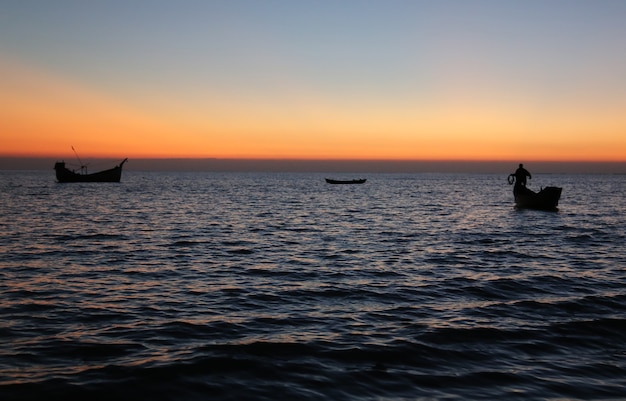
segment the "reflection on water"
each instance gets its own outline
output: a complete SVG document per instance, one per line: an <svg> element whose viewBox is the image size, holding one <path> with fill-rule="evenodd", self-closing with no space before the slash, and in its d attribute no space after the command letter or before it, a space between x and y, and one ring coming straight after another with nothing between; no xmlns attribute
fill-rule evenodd
<svg viewBox="0 0 626 401"><path fill-rule="evenodd" d="M507 398L568 398L621 397L626 369L624 361L625 325L624 177L618 176L534 175L533 185L558 185L564 188L558 214L514 209L511 189L500 175L460 174L370 175L364 185L326 185L321 174L128 173L121 184L57 185L47 173L3 172L0 196L0 312L0 396L4 399L38 399L50 393L69 398L238 399L304 398L308 399Z"/></svg>

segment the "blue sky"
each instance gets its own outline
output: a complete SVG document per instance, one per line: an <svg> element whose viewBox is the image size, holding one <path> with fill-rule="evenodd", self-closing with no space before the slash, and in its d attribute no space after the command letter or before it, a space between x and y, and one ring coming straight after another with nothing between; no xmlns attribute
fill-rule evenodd
<svg viewBox="0 0 626 401"><path fill-rule="evenodd" d="M459 80L477 78L483 85L495 82L530 85L539 91L565 90L586 80L610 78L603 74L618 74L610 84L625 89L626 73L626 1L445 1L102 1L3 1L0 28L0 50L3 56L14 56L94 84L136 88L143 86L161 85L188 90L199 84L235 90L261 91L295 83L332 91L380 92L395 96L398 92L427 91L433 82L443 85L443 79Z"/></svg>

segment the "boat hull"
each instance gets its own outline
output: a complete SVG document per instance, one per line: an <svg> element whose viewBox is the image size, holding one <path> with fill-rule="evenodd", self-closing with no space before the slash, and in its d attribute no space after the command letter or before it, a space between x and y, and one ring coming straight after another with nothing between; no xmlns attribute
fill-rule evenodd
<svg viewBox="0 0 626 401"><path fill-rule="evenodd" d="M56 172L56 178L59 183L84 182L120 182L123 165L129 159L125 159L117 166L113 168L90 174L82 174L74 172L66 168L64 162L57 162L54 168Z"/></svg>
<svg viewBox="0 0 626 401"><path fill-rule="evenodd" d="M514 188L514 194L516 207L521 208L544 210L557 210L558 203L560 199L562 188L558 187L547 187L542 189L537 193L525 187L518 187Z"/></svg>
<svg viewBox="0 0 626 401"><path fill-rule="evenodd" d="M362 184L366 182L366 179L343 180L337 180L325 178L326 182L330 184Z"/></svg>

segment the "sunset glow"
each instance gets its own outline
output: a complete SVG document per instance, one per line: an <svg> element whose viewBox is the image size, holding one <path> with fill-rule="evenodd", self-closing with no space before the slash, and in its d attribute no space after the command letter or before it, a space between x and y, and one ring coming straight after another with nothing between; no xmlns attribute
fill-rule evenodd
<svg viewBox="0 0 626 401"><path fill-rule="evenodd" d="M328 159L626 161L626 56L622 45L626 32L626 3L610 1L588 2L489 2L389 2L368 4L325 2L298 6L295 2L191 4L181 8L144 2L86 4L61 1L29 8L28 1L0 5L0 156L70 157L73 145L88 157Z"/></svg>

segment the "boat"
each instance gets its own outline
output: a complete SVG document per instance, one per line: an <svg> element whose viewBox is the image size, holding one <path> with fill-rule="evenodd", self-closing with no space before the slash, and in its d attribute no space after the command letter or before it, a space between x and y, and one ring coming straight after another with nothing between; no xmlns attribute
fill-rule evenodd
<svg viewBox="0 0 626 401"><path fill-rule="evenodd" d="M538 192L535 192L526 187L516 185L514 188L514 195L516 207L543 210L557 210L558 203L563 189L559 187L550 186L543 188Z"/></svg>
<svg viewBox="0 0 626 401"><path fill-rule="evenodd" d="M535 192L516 181L515 174L510 174L508 178L508 183L511 185L515 184L513 190L515 202L517 208L523 208L545 210L557 210L558 203L562 192L562 188L553 186L541 188L539 192Z"/></svg>
<svg viewBox="0 0 626 401"><path fill-rule="evenodd" d="M79 173L68 169L65 165L65 162L56 162L54 168L56 172L56 178L59 183L80 182L120 182L123 165L128 159L126 158L118 165L113 168L93 173L87 173L86 169L83 165Z"/></svg>
<svg viewBox="0 0 626 401"><path fill-rule="evenodd" d="M362 184L366 182L366 179L362 179L344 180L337 180L333 179L325 178L325 181L330 184Z"/></svg>

